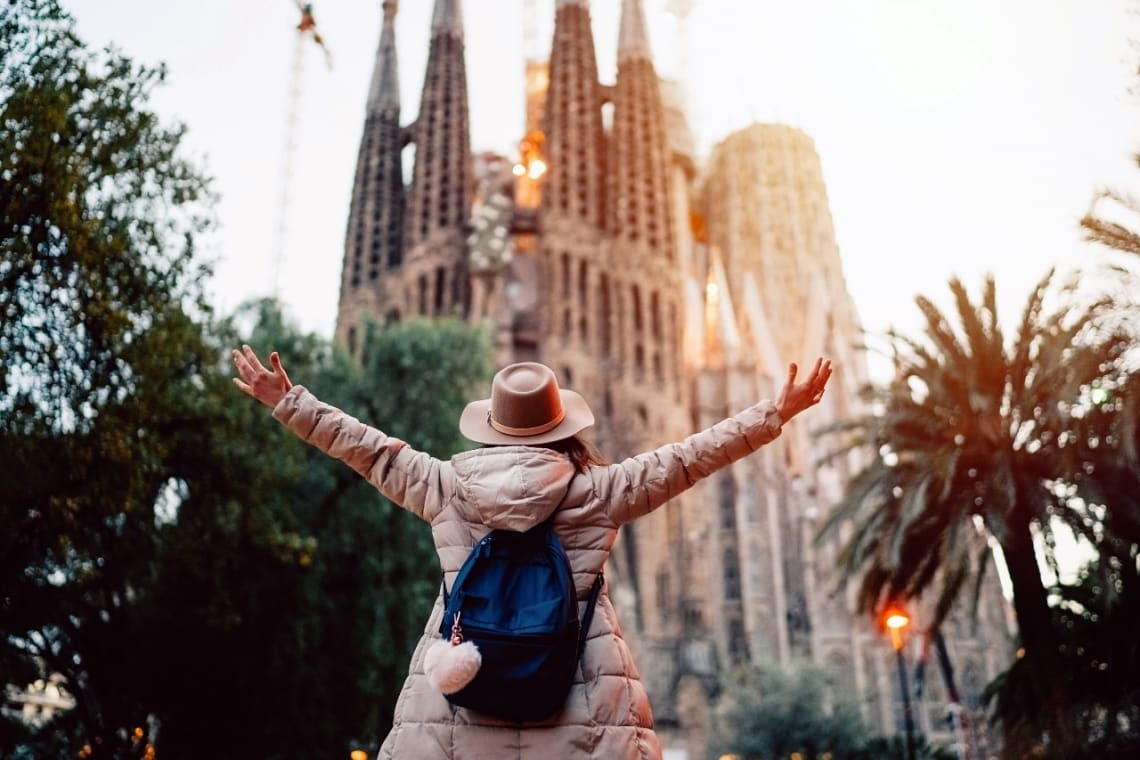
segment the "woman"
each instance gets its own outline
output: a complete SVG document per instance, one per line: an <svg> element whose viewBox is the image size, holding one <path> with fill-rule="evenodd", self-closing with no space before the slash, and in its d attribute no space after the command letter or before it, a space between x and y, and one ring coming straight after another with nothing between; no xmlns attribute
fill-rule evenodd
<svg viewBox="0 0 1140 760"><path fill-rule="evenodd" d="M483 447L440 461L321 402L301 385L292 386L276 351L269 356L272 369L265 368L249 345L233 353L239 389L272 409L273 416L306 442L345 462L393 501L430 524L448 589L473 546L493 528L526 531L549 518L570 559L580 606L588 599L593 581L608 558L620 526L646 514L702 479L776 438L785 422L820 401L831 372L831 363L820 358L805 381L797 383L794 363L776 403L763 401L687 439L610 465L598 464L578 435L595 420L583 397L559 386L552 370L539 363L512 364L495 374L490 398L470 403L460 417L460 432ZM564 758L659 759L663 753L654 732L650 703L622 634L606 589L602 588L573 685L563 709L547 720L516 724L453 705L430 684L424 668L425 653L438 638L443 607L441 592L416 651L395 709L394 724L381 749L379 758L472 758L560 760Z"/></svg>

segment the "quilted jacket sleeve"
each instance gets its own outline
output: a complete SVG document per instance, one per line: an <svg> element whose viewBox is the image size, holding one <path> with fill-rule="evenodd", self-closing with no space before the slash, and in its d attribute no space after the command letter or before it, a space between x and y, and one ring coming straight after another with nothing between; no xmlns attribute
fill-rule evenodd
<svg viewBox="0 0 1140 760"><path fill-rule="evenodd" d="M392 502L429 521L441 510L446 496L441 462L428 454L414 450L404 442L363 423L333 406L322 402L302 386L294 385L273 410L274 417L300 438L329 455L342 461L366 479Z"/></svg>
<svg viewBox="0 0 1140 760"><path fill-rule="evenodd" d="M711 474L744 457L778 437L781 431L782 422L772 402L763 401L707 429L686 438L595 471L595 493L605 506L608 518L618 525L632 521L650 512Z"/></svg>

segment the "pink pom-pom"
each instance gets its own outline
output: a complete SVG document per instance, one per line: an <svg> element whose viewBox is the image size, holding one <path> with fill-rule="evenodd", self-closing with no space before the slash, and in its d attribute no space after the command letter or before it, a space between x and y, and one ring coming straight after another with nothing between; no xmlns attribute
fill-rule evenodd
<svg viewBox="0 0 1140 760"><path fill-rule="evenodd" d="M425 653L424 664L425 673L433 686L446 695L458 692L474 678L481 665L481 655L477 647L469 640L455 646L445 638L434 642Z"/></svg>

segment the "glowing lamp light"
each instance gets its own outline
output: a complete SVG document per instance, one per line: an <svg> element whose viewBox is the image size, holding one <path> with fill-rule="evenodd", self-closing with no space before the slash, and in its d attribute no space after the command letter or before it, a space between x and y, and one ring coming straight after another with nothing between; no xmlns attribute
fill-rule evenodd
<svg viewBox="0 0 1140 760"><path fill-rule="evenodd" d="M526 173L526 168L521 164L515 164L512 169L513 174L516 176L521 176Z"/></svg>
<svg viewBox="0 0 1140 760"><path fill-rule="evenodd" d="M358 750L353 750L350 754L350 760L367 760L368 754L363 750L356 749Z"/></svg>
<svg viewBox="0 0 1140 760"><path fill-rule="evenodd" d="M895 630L903 628L909 624L909 618L903 613L897 611L890 614L885 620L886 626L890 629Z"/></svg>
<svg viewBox="0 0 1140 760"><path fill-rule="evenodd" d="M901 635L902 631L910 622L909 616L902 610L896 607L892 607L885 612L883 618L884 625L889 631L891 636L892 644L896 651L901 650L902 646L902 639Z"/></svg>
<svg viewBox="0 0 1140 760"><path fill-rule="evenodd" d="M530 179L537 179L545 173L546 169L546 163L539 159L534 159L530 164L528 171L528 175Z"/></svg>

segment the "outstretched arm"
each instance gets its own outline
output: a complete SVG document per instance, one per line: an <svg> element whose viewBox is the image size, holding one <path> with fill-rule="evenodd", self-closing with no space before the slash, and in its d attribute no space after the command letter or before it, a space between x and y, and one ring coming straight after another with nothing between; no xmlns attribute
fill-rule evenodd
<svg viewBox="0 0 1140 760"><path fill-rule="evenodd" d="M779 436L782 428L791 418L820 401L831 372L831 362L819 358L805 381L796 383L797 368L795 364L790 365L786 382L776 401L763 401L679 442L666 445L601 469L591 470L595 475L594 486L611 519L619 525L641 517L720 469L746 456Z"/></svg>
<svg viewBox="0 0 1140 760"><path fill-rule="evenodd" d="M820 402L832 370L830 360L826 360L821 357L816 362L809 376L802 383L796 383L797 367L795 363L790 364L787 380L776 402L776 409L781 419L785 423L799 413Z"/></svg>
<svg viewBox="0 0 1140 760"><path fill-rule="evenodd" d="M275 351L268 356L273 370L266 369L249 345L243 345L241 351L233 350L233 360L240 376L233 378L234 384L245 393L272 409L293 386L281 364L279 354Z"/></svg>
<svg viewBox="0 0 1140 760"><path fill-rule="evenodd" d="M249 345L243 345L241 351L233 350L233 360L240 376L233 379L236 386L246 394L273 409L274 417L305 442L348 465L396 504L429 522L439 511L446 498L440 461L425 453L416 451L403 442L346 414L338 408L322 402L301 385L292 386L276 351L268 357L273 370L265 368Z"/></svg>

